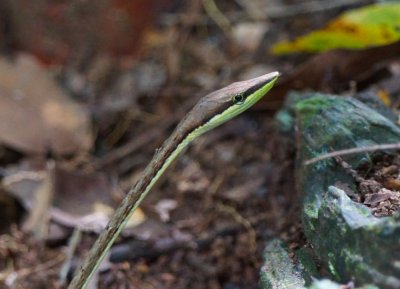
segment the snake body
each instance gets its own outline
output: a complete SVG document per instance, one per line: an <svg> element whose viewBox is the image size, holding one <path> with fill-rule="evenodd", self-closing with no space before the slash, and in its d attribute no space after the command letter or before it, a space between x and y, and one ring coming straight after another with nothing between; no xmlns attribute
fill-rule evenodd
<svg viewBox="0 0 400 289"><path fill-rule="evenodd" d="M82 266L77 272L68 288L71 289L79 289L86 288L88 282L91 276L97 268L108 251L133 213L169 166L191 141L208 131L226 122L249 108L264 96L273 86L279 76L279 72L274 72L252 79L233 83L226 87L211 93L201 99L193 108L182 120L171 135L164 143L161 148L157 150L153 158L144 171L141 177L134 187L129 191L104 230L100 235L91 249Z"/></svg>

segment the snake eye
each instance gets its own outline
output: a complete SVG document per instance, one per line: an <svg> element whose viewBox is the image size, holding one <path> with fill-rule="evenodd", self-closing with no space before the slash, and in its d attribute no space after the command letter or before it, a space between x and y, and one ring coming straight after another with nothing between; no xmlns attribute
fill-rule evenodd
<svg viewBox="0 0 400 289"><path fill-rule="evenodd" d="M242 93L238 94L237 94L232 97L232 100L233 104L239 104L239 105L243 103L244 101L244 97Z"/></svg>

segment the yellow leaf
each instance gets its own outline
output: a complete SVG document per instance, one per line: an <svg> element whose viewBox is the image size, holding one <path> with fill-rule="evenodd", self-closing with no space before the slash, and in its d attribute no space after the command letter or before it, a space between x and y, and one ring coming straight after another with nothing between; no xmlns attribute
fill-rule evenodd
<svg viewBox="0 0 400 289"><path fill-rule="evenodd" d="M389 44L400 40L400 3L380 3L349 11L343 14L331 22L323 29L309 33L292 41L275 44L271 49L274 54L285 54L299 52L321 52L337 48L356 49L362 49L373 46L380 46Z"/></svg>
<svg viewBox="0 0 400 289"><path fill-rule="evenodd" d="M379 90L378 92L378 96L380 99L384 104L385 105L389 107L390 107L392 102L391 101L390 96L387 91L383 90Z"/></svg>

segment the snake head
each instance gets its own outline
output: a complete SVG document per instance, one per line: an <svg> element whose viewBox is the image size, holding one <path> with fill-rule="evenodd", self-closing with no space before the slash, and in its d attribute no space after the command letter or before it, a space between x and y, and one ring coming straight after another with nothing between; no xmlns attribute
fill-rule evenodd
<svg viewBox="0 0 400 289"><path fill-rule="evenodd" d="M273 86L280 75L280 72L273 72L248 80L236 82L209 94L202 98L195 106L183 121L181 126L185 131L188 134L193 132L192 139L203 133L216 127L222 124L245 111L267 94L267 93Z"/></svg>

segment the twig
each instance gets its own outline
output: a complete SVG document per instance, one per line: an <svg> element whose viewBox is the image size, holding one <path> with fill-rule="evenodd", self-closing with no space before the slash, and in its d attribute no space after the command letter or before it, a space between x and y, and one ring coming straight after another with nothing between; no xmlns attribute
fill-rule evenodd
<svg viewBox="0 0 400 289"><path fill-rule="evenodd" d="M107 137L106 136L105 142L107 146L107 147L111 147L118 142L125 133L129 128L131 125L133 118L133 112L131 111L127 111L118 122L115 127Z"/></svg>
<svg viewBox="0 0 400 289"><path fill-rule="evenodd" d="M68 249L65 261L61 268L59 276L60 283L61 285L65 285L67 280L67 276L69 271L71 267L72 260L76 249L81 239L81 230L78 228L74 230L72 235L68 243Z"/></svg>
<svg viewBox="0 0 400 289"><path fill-rule="evenodd" d="M110 262L117 263L129 260L135 260L143 258L150 260L156 259L160 256L170 254L179 250L204 250L210 247L214 240L218 238L234 235L243 230L243 226L240 224L236 224L224 228L213 233L195 240L169 240L166 242L150 242L146 241L142 242L132 242L125 244L118 245L111 249Z"/></svg>
<svg viewBox="0 0 400 289"><path fill-rule="evenodd" d="M95 169L100 169L109 166L109 165L122 159L133 153L137 150L143 147L154 140L159 136L169 127L177 122L184 115L183 113L187 110L189 106L193 105L193 100L189 100L184 102L180 110L176 111L176 113L168 119L164 121L157 121L161 124L150 131L146 131L134 138L122 146L113 150L109 153L102 157L93 161L91 165Z"/></svg>
<svg viewBox="0 0 400 289"><path fill-rule="evenodd" d="M31 210L27 219L23 225L23 230L27 232L32 232L37 239L43 241L47 234L49 219L49 209L51 206L54 194L54 181L55 162L52 160L47 162L47 175L44 180L35 193L35 199Z"/></svg>
<svg viewBox="0 0 400 289"><path fill-rule="evenodd" d="M393 150L400 149L400 143L393 143L391 144L384 144L365 147L361 147L346 149L334 151L314 158L308 160L304 162L304 165L309 165L326 159L335 157L339 156L355 154L367 152L373 152L383 150Z"/></svg>
<svg viewBox="0 0 400 289"><path fill-rule="evenodd" d="M221 212L225 212L233 217L235 221L242 225L248 232L250 239L251 246L250 251L255 252L257 247L256 238L256 232L252 225L250 221L245 218L241 215L239 213L236 209L230 206L225 205L221 203L218 203L217 207Z"/></svg>
<svg viewBox="0 0 400 289"><path fill-rule="evenodd" d="M345 161L340 156L336 156L335 158L334 156L335 161L343 168L345 172L353 178L359 184L365 181L365 179L359 175L357 171L353 169L351 165Z"/></svg>
<svg viewBox="0 0 400 289"><path fill-rule="evenodd" d="M92 164L95 169L99 169L107 166L131 154L140 148L144 147L144 146L152 141L160 135L166 128L172 124L176 120L164 122L164 124L149 131L147 131L134 138L130 141L124 145L112 151L101 158L95 160Z"/></svg>
<svg viewBox="0 0 400 289"><path fill-rule="evenodd" d="M216 4L214 0L202 0L203 6L208 15L224 32L228 34L230 32L231 28L231 24L229 20L219 9Z"/></svg>

